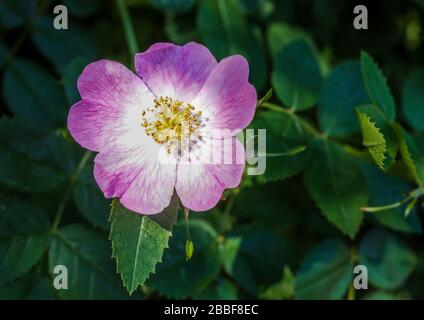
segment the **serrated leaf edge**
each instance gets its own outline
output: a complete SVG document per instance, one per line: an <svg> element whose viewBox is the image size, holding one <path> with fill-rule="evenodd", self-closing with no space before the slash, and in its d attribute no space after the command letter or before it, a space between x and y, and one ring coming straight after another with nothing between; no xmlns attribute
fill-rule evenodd
<svg viewBox="0 0 424 320"><path fill-rule="evenodd" d="M381 159L377 159L371 151L369 151L371 155L376 163L383 171L386 169L384 165L384 161L387 157L386 155L388 151L387 148L387 144L386 140L384 136L378 127L377 128L376 122L372 121L370 117L365 113L357 109L356 111L357 113L358 121L360 125L362 133L363 139L362 143L368 150L373 147L381 146L383 147L383 151ZM362 120L365 120L369 126L368 128L371 128L375 130L375 133L379 139L383 141L380 143L370 144L365 142L365 134L364 136L365 127L363 124Z"/></svg>
<svg viewBox="0 0 424 320"><path fill-rule="evenodd" d="M163 256L163 253L162 256L148 273L146 277L143 282L137 284L135 288L133 289L128 287L125 282L123 276L122 272L120 271L119 264L119 259L116 253L116 248L115 250L114 242L111 238L111 236L113 228L113 224L111 223L111 226L109 234L108 239L111 243L112 253L112 258L115 258L116 262L116 273L119 274L123 284L129 293L129 295L133 295L131 294L139 288L137 287L144 285L144 284L149 278L151 274L155 274L156 272L156 265L163 262L162 260ZM119 203L119 199L114 198L110 205L111 207L110 213L108 221L111 222L111 215L112 217L113 211L113 207L117 200ZM165 247L164 245L164 251L169 248L169 239L173 236L171 231L170 233L169 231L169 236L167 242ZM149 217L143 216L143 218L147 218ZM152 220L153 223L157 223L156 222Z"/></svg>

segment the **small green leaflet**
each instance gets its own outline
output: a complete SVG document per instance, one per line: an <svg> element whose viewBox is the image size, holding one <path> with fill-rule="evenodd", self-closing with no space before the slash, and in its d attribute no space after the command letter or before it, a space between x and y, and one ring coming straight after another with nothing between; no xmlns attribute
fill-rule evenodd
<svg viewBox="0 0 424 320"><path fill-rule="evenodd" d="M395 127L396 134L398 135L400 152L402 156L404 162L410 173L412 177L419 186L424 186L424 154L422 154L414 141L408 133L398 124L396 124Z"/></svg>
<svg viewBox="0 0 424 320"><path fill-rule="evenodd" d="M418 131L424 131L424 68L422 67L413 71L409 77L405 81L402 92L402 101L403 113L407 121L411 127Z"/></svg>
<svg viewBox="0 0 424 320"><path fill-rule="evenodd" d="M55 268L58 265L63 265L68 267L68 290L58 290L57 293L61 299L127 299L128 295L119 280L119 276L116 274L113 261L110 257L110 248L105 235L83 224L70 224L61 228L54 234L49 250L49 268L52 278L56 277Z"/></svg>
<svg viewBox="0 0 424 320"><path fill-rule="evenodd" d="M342 241L334 239L327 239L313 249L307 256L305 260L302 264L296 276L295 289L295 299L341 299L345 294L351 281L353 274L353 263L351 253L348 247Z"/></svg>
<svg viewBox="0 0 424 320"><path fill-rule="evenodd" d="M277 97L289 108L295 110L304 110L310 108L317 102L322 86L322 76L316 53L311 44L303 40L298 40L285 47L277 53L274 63L274 69L272 75L272 81Z"/></svg>
<svg viewBox="0 0 424 320"><path fill-rule="evenodd" d="M318 102L318 121L321 132L329 136L342 137L359 132L359 126L356 120L355 108L359 105L369 103L369 99L365 88L360 65L359 60L352 60L336 65L326 78L323 85L323 89Z"/></svg>
<svg viewBox="0 0 424 320"><path fill-rule="evenodd" d="M7 283L23 275L41 259L48 245L49 237L49 223L48 218L44 211L21 199L0 195L0 285Z"/></svg>
<svg viewBox="0 0 424 320"><path fill-rule="evenodd" d="M363 145L368 148L371 155L374 159L377 164L380 168L384 169L384 161L386 157L387 145L386 141L383 135L380 130L376 125L370 118L370 117L361 111L357 110L357 114L363 137Z"/></svg>
<svg viewBox="0 0 424 320"><path fill-rule="evenodd" d="M368 268L369 279L372 285L382 289L395 289L402 285L413 271L417 264L417 257L407 244L400 240L395 236L384 230L376 229L368 232L361 241L359 251L359 261Z"/></svg>
<svg viewBox="0 0 424 320"><path fill-rule="evenodd" d="M366 182L359 167L357 160L343 150L341 146L333 142L327 141L316 141L312 147L314 151L311 157L313 160L306 169L304 173L305 182L313 199L329 221L335 225L342 231L352 239L359 229L363 216L360 208L366 205L369 197L367 190Z"/></svg>
<svg viewBox="0 0 424 320"><path fill-rule="evenodd" d="M157 263L162 261L164 249L168 247L168 241L171 235L171 227L176 220L178 204L174 195L169 207L159 214L150 216L142 215L132 212L125 208L115 199L112 203L111 216L110 214L111 229L109 238L112 242L112 255L116 258L117 270L121 275L124 285L131 295L137 289L139 285L143 285L150 274L155 272L155 267Z"/></svg>
<svg viewBox="0 0 424 320"><path fill-rule="evenodd" d="M385 78L381 70L376 62L372 58L368 53L362 51L361 56L361 65L362 73L364 80L365 86L369 96L373 103L380 107L384 114L386 118L389 122L394 122L396 114L395 103L389 87Z"/></svg>
<svg viewBox="0 0 424 320"><path fill-rule="evenodd" d="M395 162L396 156L398 149L396 134L392 123L388 122L382 110L378 106L371 104L357 106L356 110L359 123L362 131L363 139L363 145L368 148L369 151L376 163L382 170L386 170L391 165Z"/></svg>

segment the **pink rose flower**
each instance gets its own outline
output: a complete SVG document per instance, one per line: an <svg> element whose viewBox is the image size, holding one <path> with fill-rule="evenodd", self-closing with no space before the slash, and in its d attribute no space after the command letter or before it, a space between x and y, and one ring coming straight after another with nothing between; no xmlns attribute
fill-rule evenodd
<svg viewBox="0 0 424 320"><path fill-rule="evenodd" d="M100 60L88 65L79 77L77 85L82 99L71 107L68 117L68 128L74 139L83 147L99 153L95 156L94 175L96 181L106 198L118 197L124 207L141 214L154 214L160 212L169 205L171 197L175 190L184 206L194 211L205 211L217 205L225 189L238 187L244 170L244 147L234 136L250 123L255 111L257 96L255 88L248 82L249 69L247 61L240 55L227 57L218 63L207 48L197 43L189 43L181 47L170 43L156 43L146 51L135 55L136 75L122 64L108 60ZM232 155L229 161L210 162L211 150L213 155ZM215 137L209 134L218 129L228 129L232 134ZM241 156L242 161L234 161Z"/></svg>

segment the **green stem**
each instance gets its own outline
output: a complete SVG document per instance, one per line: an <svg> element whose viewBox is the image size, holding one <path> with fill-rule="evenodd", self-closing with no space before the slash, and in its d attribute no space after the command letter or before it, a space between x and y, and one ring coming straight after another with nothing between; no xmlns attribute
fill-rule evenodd
<svg viewBox="0 0 424 320"><path fill-rule="evenodd" d="M355 300L356 292L356 290L353 284L353 280L348 289L347 298L347 300ZM359 257L357 251L358 250L354 247L352 247L351 252L351 260L353 265L355 265L358 263Z"/></svg>
<svg viewBox="0 0 424 320"><path fill-rule="evenodd" d="M382 206L376 207L367 207L361 208L361 211L371 213L379 212L397 208L404 204L409 198L409 197L400 201L390 204Z"/></svg>
<svg viewBox="0 0 424 320"><path fill-rule="evenodd" d="M367 207L361 208L361 211L366 212L373 213L397 208L401 206L407 202L411 200L414 201L420 197L424 194L424 190L420 188L418 188L414 190L410 192L409 192L408 196L401 200L397 202L381 206L375 207Z"/></svg>
<svg viewBox="0 0 424 320"><path fill-rule="evenodd" d="M353 285L353 282L349 287L347 296L347 300L355 300L356 290Z"/></svg>
<svg viewBox="0 0 424 320"><path fill-rule="evenodd" d="M189 218L189 210L188 208L184 208L184 214L186 229L186 236L188 240L191 240L190 231L188 222Z"/></svg>
<svg viewBox="0 0 424 320"><path fill-rule="evenodd" d="M79 175L89 159L90 159L91 155L91 151L86 151L82 157L70 179L64 195L60 203L56 213L54 221L51 230L52 234L53 233L57 232L60 222L62 218L65 207L72 191L74 185Z"/></svg>
<svg viewBox="0 0 424 320"><path fill-rule="evenodd" d="M287 109L281 106L271 103L265 102L260 105L263 107L270 110L286 114L294 118L302 127L306 131L311 135L316 138L323 140L327 140L329 138L327 135L320 132L310 123L306 120L300 116L296 114L294 109ZM343 144L337 141L343 149L348 153L356 157L361 159L366 160L365 153L352 147L353 146Z"/></svg>
<svg viewBox="0 0 424 320"><path fill-rule="evenodd" d="M315 137L319 138L324 140L327 139L327 136L318 131L316 128L307 121L301 117L295 114L294 110L292 109L287 109L277 105L268 102L264 102L261 106L270 110L287 114L289 115L298 121L305 130Z"/></svg>
<svg viewBox="0 0 424 320"><path fill-rule="evenodd" d="M128 46L129 51L131 56L130 58L133 59L134 55L139 51L135 33L129 14L124 2L124 0L115 0L119 13L122 23L126 38Z"/></svg>

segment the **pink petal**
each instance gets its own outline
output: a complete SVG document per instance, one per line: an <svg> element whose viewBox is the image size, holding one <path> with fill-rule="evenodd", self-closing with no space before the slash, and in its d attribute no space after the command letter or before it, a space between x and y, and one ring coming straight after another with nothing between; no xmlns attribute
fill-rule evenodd
<svg viewBox="0 0 424 320"><path fill-rule="evenodd" d="M153 105L153 96L141 79L121 64L106 60L101 60L88 65L78 79L78 87L83 100L73 105L69 112L68 119L68 127L72 136L81 146L94 151L100 151L108 147L112 144L135 144L147 139L141 126L141 116L143 109Z"/></svg>
<svg viewBox="0 0 424 320"><path fill-rule="evenodd" d="M103 146L108 146L115 139L121 129L120 113L114 107L98 105L82 100L72 106L68 115L68 128L73 138L83 147L93 151L100 151Z"/></svg>
<svg viewBox="0 0 424 320"><path fill-rule="evenodd" d="M255 111L257 100L257 96L255 88L248 82L249 68L246 59L239 55L234 55L220 61L210 75L192 104L199 107L202 111L205 117L209 118L208 127L215 129L228 129L234 131L233 134L237 133L248 125L253 118Z"/></svg>
<svg viewBox="0 0 424 320"><path fill-rule="evenodd" d="M87 65L78 79L77 86L82 99L97 105L109 106L117 109L130 108L144 108L152 106L153 96L143 81L127 68L123 65L117 62L108 60L100 60Z"/></svg>
<svg viewBox="0 0 424 320"><path fill-rule="evenodd" d="M189 103L200 90L210 73L217 64L216 60L207 48L197 43L191 42L181 47L167 43L163 43L152 46L146 52L137 54L135 58L135 64L137 73L143 80L156 96L166 96Z"/></svg>
<svg viewBox="0 0 424 320"><path fill-rule="evenodd" d="M176 164L162 164L158 159L159 145L152 145L144 148L139 146L127 149L123 148L117 149L112 149L98 154L95 159L94 176L96 181L106 198L110 198L119 197L121 204L130 210L142 214L155 214L160 212L169 205L172 194L174 189L176 177Z"/></svg>
<svg viewBox="0 0 424 320"><path fill-rule="evenodd" d="M245 164L244 159L245 155L243 145L234 137L222 141L223 145L219 163L215 164L199 163L179 163L177 170L177 179L175 189L184 207L188 208L194 211L205 211L214 207L220 200L225 189L237 187L240 183L244 169ZM214 147L212 152L217 155L218 149ZM207 159L208 155L200 158ZM209 146L204 148L210 148L210 144Z"/></svg>

